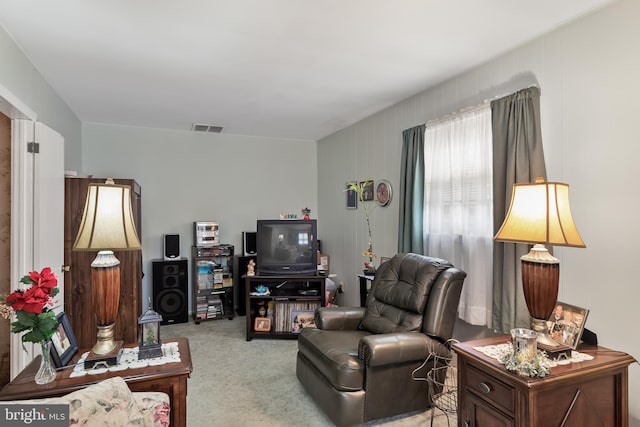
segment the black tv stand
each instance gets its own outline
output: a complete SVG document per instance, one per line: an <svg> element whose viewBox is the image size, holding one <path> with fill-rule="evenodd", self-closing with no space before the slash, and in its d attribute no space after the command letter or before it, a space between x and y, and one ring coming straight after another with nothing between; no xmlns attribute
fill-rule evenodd
<svg viewBox="0 0 640 427"><path fill-rule="evenodd" d="M304 312L311 313L317 308L325 305L325 276L317 275L270 275L242 276L245 283L246 325L246 340L249 341L253 338L264 338L297 339L298 334L292 324L296 313ZM268 311L263 316L259 313L262 306ZM267 323L260 319L268 319ZM264 327L268 324L268 328Z"/></svg>

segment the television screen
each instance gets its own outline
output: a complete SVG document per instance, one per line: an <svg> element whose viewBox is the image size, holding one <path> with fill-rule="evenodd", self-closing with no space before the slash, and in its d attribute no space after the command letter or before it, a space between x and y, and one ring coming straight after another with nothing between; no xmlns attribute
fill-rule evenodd
<svg viewBox="0 0 640 427"><path fill-rule="evenodd" d="M316 220L258 220L256 241L257 247L256 268L258 275L279 274L293 274L308 275L317 273L317 243L316 239L317 227Z"/></svg>

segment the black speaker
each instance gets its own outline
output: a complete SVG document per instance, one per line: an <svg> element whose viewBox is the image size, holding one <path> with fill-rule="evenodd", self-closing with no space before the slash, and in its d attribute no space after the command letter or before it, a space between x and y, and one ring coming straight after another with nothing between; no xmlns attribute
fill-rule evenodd
<svg viewBox="0 0 640 427"><path fill-rule="evenodd" d="M175 260L180 258L180 234L164 234L164 243L163 248L164 260Z"/></svg>
<svg viewBox="0 0 640 427"><path fill-rule="evenodd" d="M257 232L242 232L243 250L243 255L248 256L257 254L257 242L256 238Z"/></svg>
<svg viewBox="0 0 640 427"><path fill-rule="evenodd" d="M163 318L162 324L184 323L188 321L188 263L186 259L178 259L169 261L157 260L153 260L153 307L156 312L160 314Z"/></svg>

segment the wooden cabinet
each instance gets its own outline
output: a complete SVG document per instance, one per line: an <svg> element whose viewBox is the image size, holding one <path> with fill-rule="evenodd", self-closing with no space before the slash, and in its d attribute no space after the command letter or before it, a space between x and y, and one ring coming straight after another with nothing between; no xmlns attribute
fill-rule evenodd
<svg viewBox="0 0 640 427"><path fill-rule="evenodd" d="M452 347L457 355L459 396L458 425L466 427L502 426L533 427L563 426L567 427L612 426L628 427L628 366L635 360L625 353L594 346L580 346L577 351L593 356L592 360L572 363L551 368L550 374L543 378L529 378L507 371L501 363L477 351L473 348L509 342L510 336L501 336L487 339L456 344Z"/></svg>
<svg viewBox="0 0 640 427"><path fill-rule="evenodd" d="M81 222L89 183L104 183L106 179L86 178L65 178L64 264L68 267L64 277L65 281L64 294L66 312L80 348L90 348L95 344L97 331L92 297L91 274L91 263L98 252L75 252L71 250ZM113 251L121 264L121 291L118 314L115 326L115 339L127 342L137 342L137 319L141 315L142 261L142 251ZM131 186L132 203L138 236L142 237L141 222L141 188L133 179L114 179L116 184Z"/></svg>
<svg viewBox="0 0 640 427"><path fill-rule="evenodd" d="M325 277L321 276L244 276L245 283L246 325L246 340L249 341L253 338L297 338L299 330L296 321L296 315L311 319L316 308L324 306L325 286ZM256 323L256 318L269 319L266 323L260 320Z"/></svg>

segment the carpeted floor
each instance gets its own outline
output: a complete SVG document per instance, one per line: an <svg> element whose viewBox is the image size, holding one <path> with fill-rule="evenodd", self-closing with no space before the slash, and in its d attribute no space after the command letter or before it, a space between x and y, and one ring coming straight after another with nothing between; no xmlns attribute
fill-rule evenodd
<svg viewBox="0 0 640 427"><path fill-rule="evenodd" d="M297 346L297 340L275 340L257 339L247 342L245 338L245 317L236 317L232 320L225 319L203 322L198 325L192 322L161 327L161 338L166 338L183 336L189 338L193 367L193 372L188 384L187 409L188 426L240 427L255 425L270 427L331 426L332 422L319 410L300 385L295 375L295 365ZM377 426L402 427L430 425L431 410L423 412L366 423L367 427ZM434 420L434 426L447 427L447 419L440 412ZM451 426L456 425L455 420L451 419Z"/></svg>

